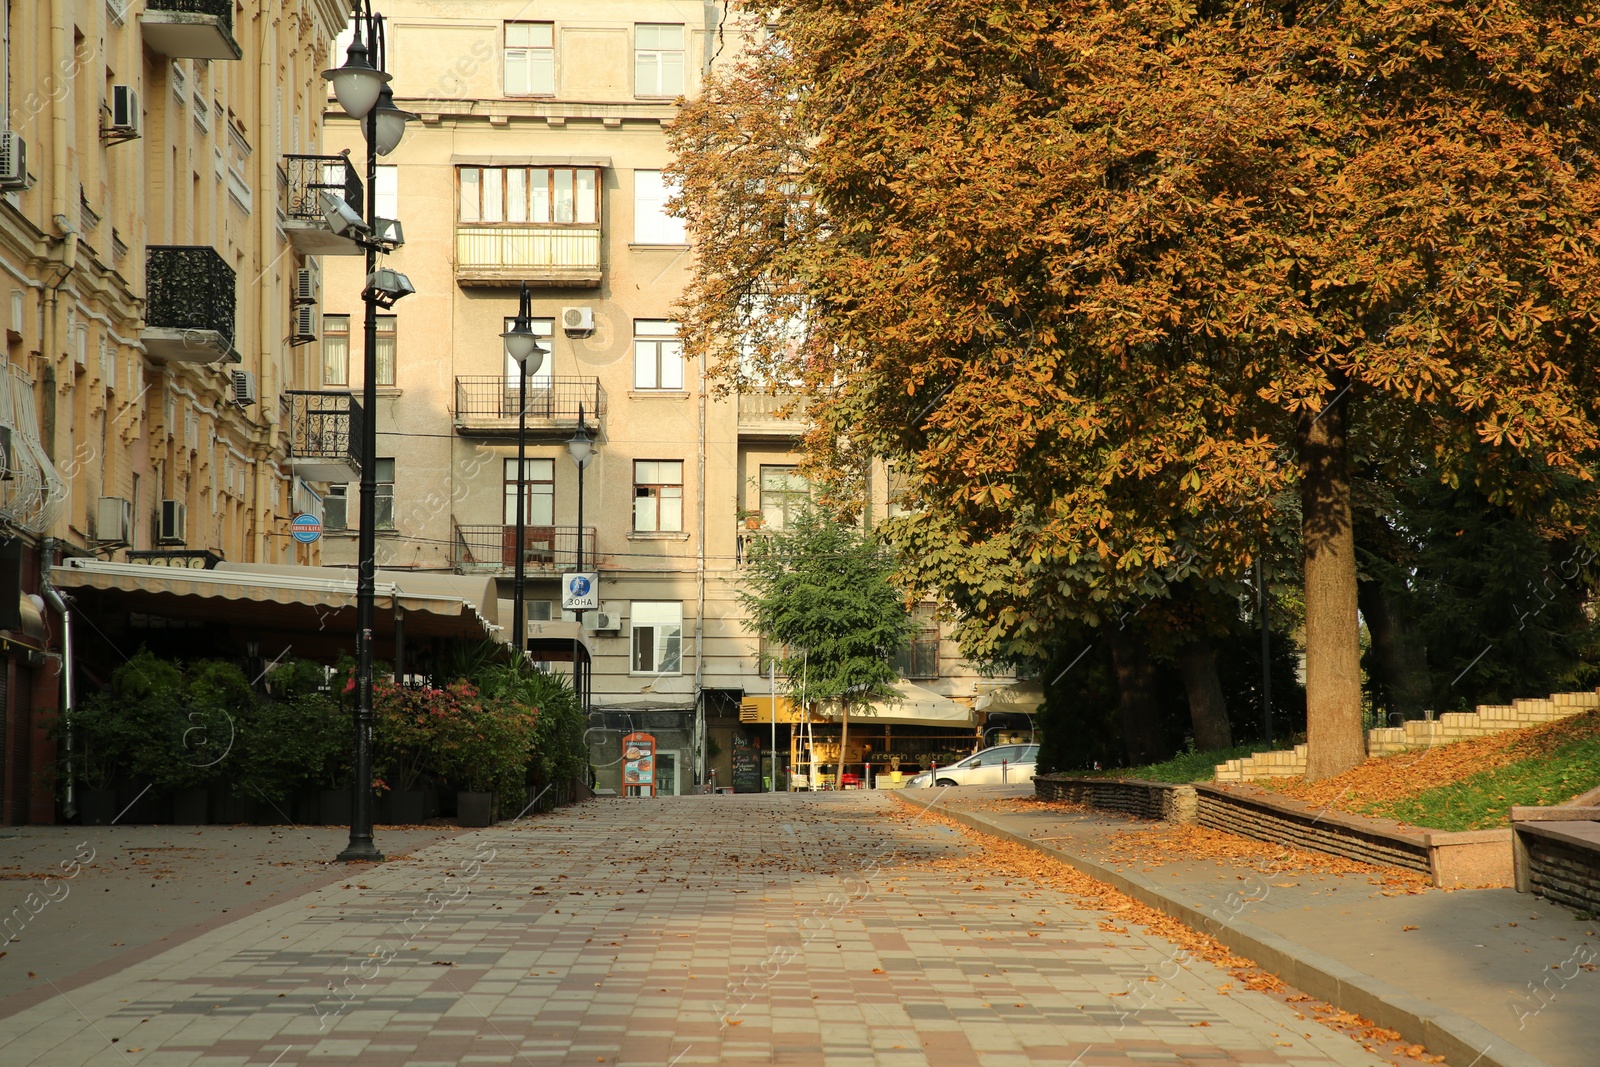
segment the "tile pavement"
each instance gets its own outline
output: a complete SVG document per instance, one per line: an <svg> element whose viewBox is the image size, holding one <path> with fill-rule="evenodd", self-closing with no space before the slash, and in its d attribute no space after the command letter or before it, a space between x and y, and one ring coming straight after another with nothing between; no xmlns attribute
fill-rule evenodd
<svg viewBox="0 0 1600 1067"><path fill-rule="evenodd" d="M953 880L947 861L975 862L975 852L951 829L894 816L889 797L861 793L599 801L449 840L382 866L349 868L345 877L216 928L0 1020L0 1061L5 1067L143 1064L165 1067L358 1063L375 1067L474 1064L861 1064L1007 1067L1014 1064L1376 1065L1383 1062L1347 1038L1298 1018L1292 1008L1259 993L1217 991L1230 977L1205 963L1163 969L1173 946L1139 933L1110 933L1062 892L1033 883Z"/></svg>

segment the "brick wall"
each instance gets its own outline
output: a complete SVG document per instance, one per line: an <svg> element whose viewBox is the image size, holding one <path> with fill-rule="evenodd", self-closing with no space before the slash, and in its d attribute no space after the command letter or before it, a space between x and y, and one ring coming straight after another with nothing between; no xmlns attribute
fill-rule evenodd
<svg viewBox="0 0 1600 1067"><path fill-rule="evenodd" d="M1173 822L1193 822L1195 818L1195 791L1192 786L1141 780L1078 778L1056 775L1034 777L1036 793L1041 798L1079 804L1096 809L1130 815L1140 818Z"/></svg>

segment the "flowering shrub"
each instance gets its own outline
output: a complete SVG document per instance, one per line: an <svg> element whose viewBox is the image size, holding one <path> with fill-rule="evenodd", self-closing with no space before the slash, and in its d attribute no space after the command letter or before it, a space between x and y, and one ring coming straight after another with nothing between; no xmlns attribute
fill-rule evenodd
<svg viewBox="0 0 1600 1067"><path fill-rule="evenodd" d="M388 681L374 685L376 786L406 790L417 788L425 779L448 780L467 792L495 792L509 799L520 795L531 752L535 715L531 708L507 699L487 697L468 681L457 681L443 688L405 688Z"/></svg>

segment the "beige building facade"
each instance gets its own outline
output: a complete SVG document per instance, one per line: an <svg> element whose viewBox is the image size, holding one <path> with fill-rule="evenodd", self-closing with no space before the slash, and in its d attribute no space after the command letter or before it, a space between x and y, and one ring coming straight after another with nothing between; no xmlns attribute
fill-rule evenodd
<svg viewBox="0 0 1600 1067"><path fill-rule="evenodd" d="M297 286L309 285L314 265L288 216L286 169L296 154L316 151L322 123L322 66L347 14L334 0L0 0L4 58L0 177L0 320L4 320L7 365L0 377L0 429L8 469L0 485L2 541L21 553L21 569L0 569L0 617L19 575L24 594L41 592L43 568L69 554L117 562L318 562L315 549L296 548L288 533L293 515L321 507L316 477L347 470L348 461L318 468L320 447L295 420L295 392L320 379L320 350L296 341ZM44 628L25 594L21 623L0 632L4 652L4 821L49 821L51 742L43 722L60 689L61 625ZM136 649L149 634L118 629L107 642Z"/></svg>
<svg viewBox="0 0 1600 1067"><path fill-rule="evenodd" d="M680 221L666 214L667 125L710 64L731 60L737 36L718 25L723 7L644 0L448 3L435 0L383 2L396 103L419 116L380 172L378 215L402 221L406 244L383 262L407 274L416 290L379 322L379 566L492 575L504 601L512 597L519 378L500 337L526 283L547 354L528 384L525 553L531 654L557 671L590 659L591 755L601 786L622 789L619 738L637 730L658 737L661 792L685 792L716 770L727 785L741 698L768 691L739 603L741 551L753 525L777 528L807 494L795 470L798 422L777 417L788 398L762 395L718 398L699 365L682 359L673 309L689 278L692 253ZM357 260L328 261L321 344L325 388L361 388L361 277ZM916 659L919 684L970 701L978 679L932 631ZM331 488L325 563L351 565L356 557L357 485ZM599 572L599 606L580 627L561 611L560 575L577 568L581 548L583 569ZM362 155L361 132L330 104L326 151ZM580 481L567 447L581 420L595 436L595 454Z"/></svg>

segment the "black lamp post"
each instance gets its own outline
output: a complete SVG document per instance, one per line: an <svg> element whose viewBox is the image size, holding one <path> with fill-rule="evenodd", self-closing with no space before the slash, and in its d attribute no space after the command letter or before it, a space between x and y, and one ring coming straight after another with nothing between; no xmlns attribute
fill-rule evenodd
<svg viewBox="0 0 1600 1067"><path fill-rule="evenodd" d="M583 569L583 544L584 536L583 513L583 480L584 470L593 457L594 449L592 436L585 424L583 407L580 402L578 413L578 426L573 436L567 443L569 454L578 468L578 485L575 571L581 573ZM587 671L580 676L578 639L575 635L574 643L573 672L574 691L582 707L588 707L584 686L587 680ZM584 609L575 609L580 631Z"/></svg>
<svg viewBox="0 0 1600 1067"><path fill-rule="evenodd" d="M371 11L371 0L352 0L353 36L344 65L323 72L345 113L362 123L366 144L366 201L361 240L366 252L363 406L366 410L361 445L357 595L357 689L350 839L337 859L345 861L383 861L373 839L371 799L373 700L373 641L375 602L376 337L377 307L391 305L412 289L396 271L376 271L376 256L383 244L373 237L378 228L375 211L377 155L390 153L401 141L409 115L395 107L385 66L383 17Z"/></svg>
<svg viewBox="0 0 1600 1067"><path fill-rule="evenodd" d="M511 326L502 335L507 356L518 364L520 379L515 522L514 611L512 643L520 663L526 651L525 630L525 504L526 395L529 376L538 372L543 363L544 353L532 328L530 291L525 283L521 287L519 311Z"/></svg>

